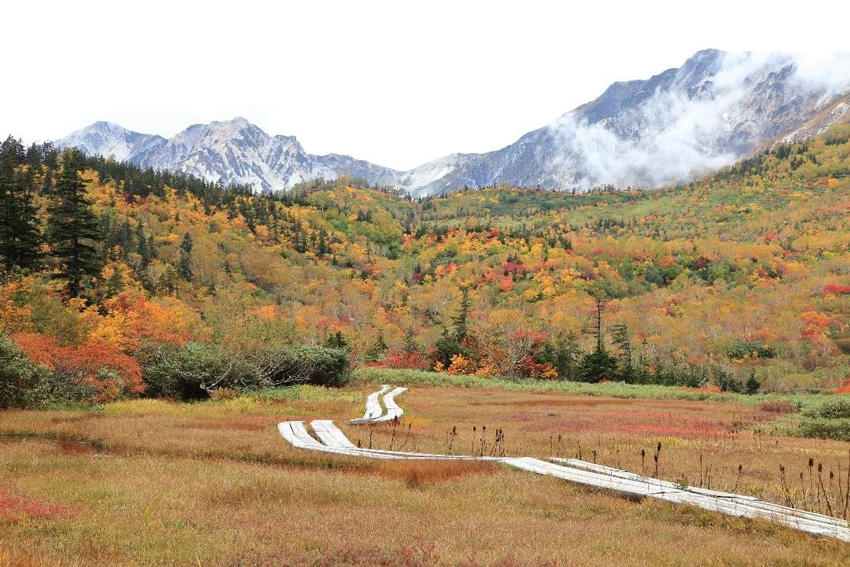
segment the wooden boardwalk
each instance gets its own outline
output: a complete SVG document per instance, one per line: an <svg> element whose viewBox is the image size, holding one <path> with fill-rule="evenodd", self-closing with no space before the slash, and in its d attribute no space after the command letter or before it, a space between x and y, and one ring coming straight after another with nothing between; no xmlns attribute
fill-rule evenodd
<svg viewBox="0 0 850 567"><path fill-rule="evenodd" d="M366 403L366 410L363 416L360 418L349 420L349 423L356 424L363 423L367 423L381 416L383 412L383 410L379 400L379 397L388 391L390 387L389 385L383 385L380 391L368 395Z"/></svg>
<svg viewBox="0 0 850 567"><path fill-rule="evenodd" d="M554 458L547 460L528 457L500 457L448 455L357 448L331 420L315 420L309 423L315 437L309 433L303 421L286 421L278 424L278 429L283 438L297 448L347 456L381 459L475 461L495 462L528 472L554 477L593 488L609 491L637 500L652 498L676 504L692 505L700 508L733 516L769 520L817 536L824 536L850 542L850 524L843 520L820 514L800 510L760 500L753 497L682 485L580 460ZM400 418L403 412L393 399L407 389L398 387L392 390L387 385L367 398L366 412L362 418L348 421L353 424L380 423ZM384 401L383 408L380 403L381 395Z"/></svg>

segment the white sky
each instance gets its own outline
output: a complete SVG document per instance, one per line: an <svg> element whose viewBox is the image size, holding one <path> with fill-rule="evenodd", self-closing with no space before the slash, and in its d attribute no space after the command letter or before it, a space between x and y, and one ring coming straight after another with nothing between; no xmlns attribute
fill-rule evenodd
<svg viewBox="0 0 850 567"><path fill-rule="evenodd" d="M449 1L435 0L258 2L247 0L225 2L43 0L2 3L1 25L3 81L0 85L0 137L10 133L28 142L61 137L96 120L110 120L133 130L170 136L191 124L244 116L271 134L296 135L309 153L345 153L386 166L407 169L452 152L478 152L496 149L600 94L612 81L644 78L680 64L698 49L712 47L731 51L776 50L815 54L849 50L850 1L716 0L711 2L665 1Z"/></svg>

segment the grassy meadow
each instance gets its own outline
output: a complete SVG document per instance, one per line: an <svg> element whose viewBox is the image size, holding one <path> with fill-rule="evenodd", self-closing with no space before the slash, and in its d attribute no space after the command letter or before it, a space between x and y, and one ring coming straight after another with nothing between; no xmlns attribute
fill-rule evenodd
<svg viewBox="0 0 850 567"><path fill-rule="evenodd" d="M503 429L507 455L575 456L663 478L751 494L782 503L790 496L797 505L827 513L826 494L835 515L841 515L838 481L847 482L848 445L844 442L784 435L801 419L794 399L702 394L700 399L668 399L699 394L674 388L618 391L615 384L601 384L586 392L546 391L543 385L511 388L508 382L479 383L455 377L440 386L432 374L406 377L396 372L359 372L350 386L340 389L299 386L235 398L186 403L151 400L120 401L96 407L46 411L4 411L0 421L0 565L601 565L846 565L850 560L850 545L812 537L764 522L745 520L657 502L635 502L552 479L484 463L384 462L316 454L294 449L280 438L274 425L284 419L334 418L351 438L365 446L411 450L492 454L495 429ZM340 422L362 414L365 396L382 380L412 386L397 400L406 412L400 425L353 427ZM786 487L782 485L778 466L786 467ZM808 463L823 464L822 478ZM661 444L656 474L654 455Z"/></svg>

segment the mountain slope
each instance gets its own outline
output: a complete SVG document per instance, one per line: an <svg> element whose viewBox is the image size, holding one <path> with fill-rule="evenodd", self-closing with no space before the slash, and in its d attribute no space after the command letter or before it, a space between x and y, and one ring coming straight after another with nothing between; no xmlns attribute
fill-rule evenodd
<svg viewBox="0 0 850 567"><path fill-rule="evenodd" d="M824 134L831 126L850 124L850 94L835 100L822 108L808 120L759 145L752 153L756 154L773 149L776 145L781 144L795 143Z"/></svg>
<svg viewBox="0 0 850 567"><path fill-rule="evenodd" d="M101 230L95 248L99 261L89 272L84 294L91 307L84 310L56 290L57 247L43 247L45 263L23 277L0 280L0 333L40 333L53 340L99 340L140 353L140 364L150 360L140 340L217 341L219 345L249 354L277 337L318 345L340 333L362 361L386 354L385 364L448 368L455 372L526 376L553 376L544 363L557 364L561 379L576 379L576 350L561 340L573 334L582 353L593 353L597 338L587 331L596 296L612 299L603 327L612 353L622 353L612 341L614 324L630 329L635 367L643 367L643 381L695 386L705 381L729 388L732 375L740 383L755 374L766 390L834 390L850 372L850 248L850 125L836 125L823 135L744 160L691 184L654 191L595 191L581 193L494 188L459 192L421 202L342 180L306 184L299 191L269 195L217 189L193 179L159 175L97 159L87 160L83 181ZM44 163L27 176L0 175L0 182L32 192L34 226L46 227L60 195L55 187L59 172L51 148L31 153L10 150L17 142L7 139L3 167L15 170L44 154ZM458 360L445 332L457 320L463 291L468 289L470 347Z"/></svg>

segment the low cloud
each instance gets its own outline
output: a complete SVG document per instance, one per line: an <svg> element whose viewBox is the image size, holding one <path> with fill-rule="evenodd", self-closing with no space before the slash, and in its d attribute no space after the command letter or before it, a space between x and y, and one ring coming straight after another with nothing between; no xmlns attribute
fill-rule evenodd
<svg viewBox="0 0 850 567"><path fill-rule="evenodd" d="M716 72L697 85L681 85L677 80L685 78L682 70L670 90L659 90L639 105L591 124L577 111L568 113L548 127L555 140L555 150L546 163L547 175L564 188L577 187L584 189L604 185L651 187L677 181L730 164L769 135L777 124L769 113L792 98L814 96L817 100L815 106L824 104L850 87L850 53L819 57L774 53L724 54ZM637 134L631 139L623 139L613 132L616 128Z"/></svg>

